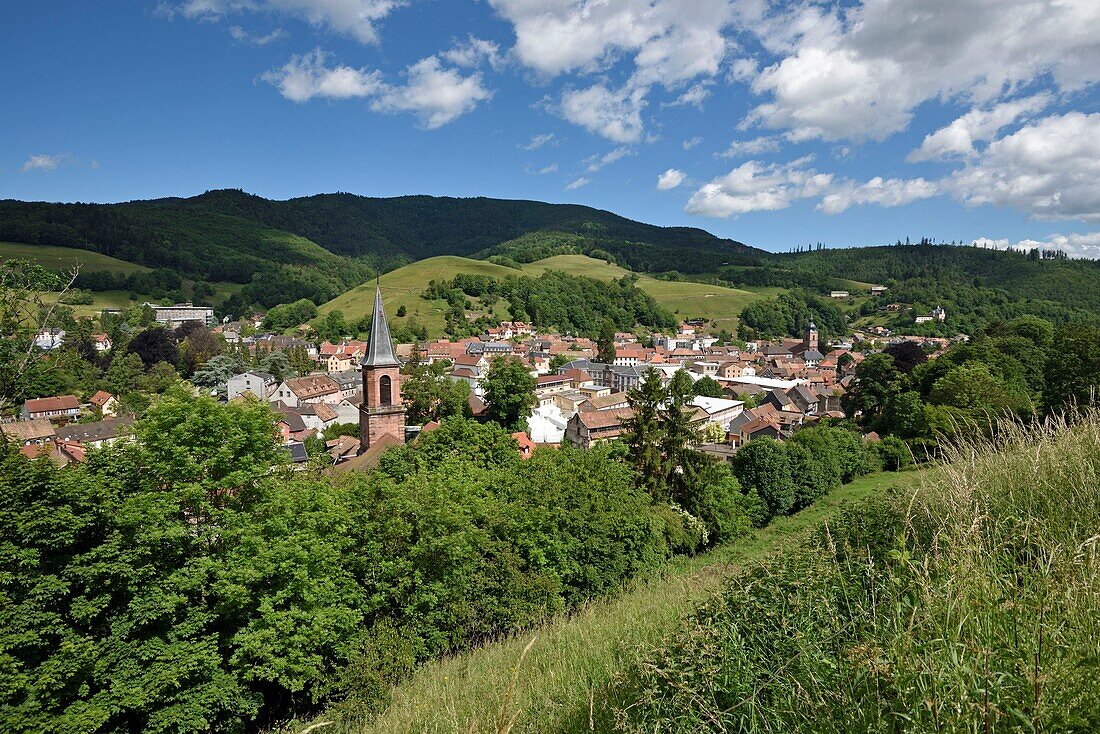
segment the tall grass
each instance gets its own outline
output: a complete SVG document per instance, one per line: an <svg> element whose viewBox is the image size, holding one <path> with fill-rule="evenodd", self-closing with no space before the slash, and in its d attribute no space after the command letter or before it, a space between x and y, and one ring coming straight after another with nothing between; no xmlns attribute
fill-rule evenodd
<svg viewBox="0 0 1100 734"><path fill-rule="evenodd" d="M737 576L726 591L622 677L615 692L616 728L628 731L895 732L1100 731L1100 425L1100 416L1092 414L1073 427L1057 420L1031 427L1009 426L994 439L979 439L949 448L948 464L912 489L876 498L824 525L813 542Z"/></svg>
<svg viewBox="0 0 1100 734"><path fill-rule="evenodd" d="M335 709L318 721L334 722L321 731L328 734L387 734L402 732L497 732L508 726L512 732L584 732L607 729L614 720L613 685L622 672L638 665L643 655L672 631L697 604L713 595L736 569L798 543L826 518L834 515L843 504L865 497L895 483L912 481L916 473L865 476L841 488L795 516L775 519L767 528L701 556L677 562L661 577L629 588L616 598L594 603L575 614L557 618L535 630L487 644L480 648L429 664L393 690L389 707L376 718L346 707ZM298 734L305 724L282 730Z"/></svg>

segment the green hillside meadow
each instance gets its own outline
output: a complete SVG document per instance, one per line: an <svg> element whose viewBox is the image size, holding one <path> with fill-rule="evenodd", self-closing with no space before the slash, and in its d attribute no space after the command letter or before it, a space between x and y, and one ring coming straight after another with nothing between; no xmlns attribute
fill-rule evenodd
<svg viewBox="0 0 1100 734"><path fill-rule="evenodd" d="M82 272L99 272L104 271L124 274L147 271L149 268L92 251L68 247L0 242L0 258L9 259L23 259L33 261L44 267L55 270L68 270L78 265Z"/></svg>
<svg viewBox="0 0 1100 734"><path fill-rule="evenodd" d="M420 296L431 280L449 280L459 273L485 275L500 279L521 274L535 275L550 270L560 270L572 275L608 280L629 274L629 270L583 255L559 255L522 266L522 271L485 261L453 256L438 256L410 264L383 275L380 282L385 306L391 319L400 322L395 316L399 307L404 306L408 315L427 327L431 337L443 334L445 305L444 301L427 301ZM658 303L682 318L708 318L719 328L736 330L737 316L745 305L780 292L781 288L755 288L750 291L685 281L666 281L639 274L638 287L653 297ZM322 305L319 309L321 315L339 309L350 322L370 314L373 304L375 281L369 281ZM499 306L496 312L504 319L507 311Z"/></svg>

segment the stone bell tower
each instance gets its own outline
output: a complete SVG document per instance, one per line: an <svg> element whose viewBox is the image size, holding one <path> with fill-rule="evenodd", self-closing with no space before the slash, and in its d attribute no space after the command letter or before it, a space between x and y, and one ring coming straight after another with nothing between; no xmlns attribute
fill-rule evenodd
<svg viewBox="0 0 1100 734"><path fill-rule="evenodd" d="M803 343L805 351L818 350L819 346L819 337L816 325L811 317L805 331Z"/></svg>
<svg viewBox="0 0 1100 734"><path fill-rule="evenodd" d="M361 362L363 392L359 415L360 429L360 451L366 451L383 436L390 436L403 444L405 438L405 413L401 392L400 364L394 352L387 320L384 311L380 289L376 287L376 295L367 350Z"/></svg>

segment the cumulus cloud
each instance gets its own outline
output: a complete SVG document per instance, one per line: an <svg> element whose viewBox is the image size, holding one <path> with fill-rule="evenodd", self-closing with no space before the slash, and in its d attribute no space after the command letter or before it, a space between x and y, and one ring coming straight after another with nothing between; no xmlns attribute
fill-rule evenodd
<svg viewBox="0 0 1100 734"><path fill-rule="evenodd" d="M787 208L797 200L821 196L826 193L833 180L832 174L820 173L806 165L811 161L805 158L783 164L766 164L755 160L749 161L704 185L693 193L684 209L689 213L722 218L755 211L773 211Z"/></svg>
<svg viewBox="0 0 1100 734"><path fill-rule="evenodd" d="M752 77L751 90L768 99L753 110L751 120L769 127L789 129L794 139L879 140L908 127L915 106L932 99L967 99L979 107L1048 74L1060 91L1078 89L1100 78L1100 37L1093 31L1100 23L1100 4L1092 0L934 0L867 0L856 7L825 10L815 6L785 6L755 25L764 45L781 58Z"/></svg>
<svg viewBox="0 0 1100 734"><path fill-rule="evenodd" d="M938 185L923 178L907 179L874 177L868 181L860 184L848 181L842 182L823 198L816 208L827 214L836 214L844 211L854 205L874 204L885 207L897 207L922 199L929 198L940 193Z"/></svg>
<svg viewBox="0 0 1100 734"><path fill-rule="evenodd" d="M732 141L726 151L716 154L717 157L730 158L760 155L764 153L775 152L780 148L781 140L779 136L761 136L750 140Z"/></svg>
<svg viewBox="0 0 1100 734"><path fill-rule="evenodd" d="M533 2L529 0L489 0L494 9L513 26L517 40L511 53L523 64L546 78L570 72L588 73L608 70L625 55L633 55L630 77L619 90L610 90L605 82L563 94L560 110L566 119L615 142L630 143L641 141L644 132L640 113L652 88L659 86L678 94L673 104L701 105L709 93L708 80L718 74L732 42L723 35L736 16L732 0L616 0L612 2L585 0L556 0L552 2Z"/></svg>
<svg viewBox="0 0 1100 734"><path fill-rule="evenodd" d="M482 85L480 75L463 76L455 69L443 68L438 58L430 55L407 68L407 84L400 86L386 86L372 105L373 109L384 112L407 111L417 114L426 129L435 129L474 109L478 103L490 99L493 93Z"/></svg>
<svg viewBox="0 0 1100 734"><path fill-rule="evenodd" d="M979 238L973 241L973 246L995 249L1012 249L1029 251L1035 249L1061 251L1066 252L1070 258L1100 259L1100 231L1091 233L1063 235L1059 234L1052 234L1045 240L1024 239L1012 243L1008 238L1002 239Z"/></svg>
<svg viewBox="0 0 1100 734"><path fill-rule="evenodd" d="M908 158L911 162L958 156L970 156L977 153L973 143L990 141L1004 128L1023 117L1039 112L1052 102L1053 96L1046 92L999 104L987 109L974 109L955 120L950 124L925 137L920 148L912 152Z"/></svg>
<svg viewBox="0 0 1100 734"><path fill-rule="evenodd" d="M516 37L515 54L522 63L543 75L552 76L576 70L597 70L611 65L621 53L634 53L635 74L640 85L661 84L670 88L699 76L716 74L727 50L728 43L721 31L735 19L730 0L616 0L612 2L595 2L583 0L555 0L551 2L533 2L529 0L489 0L495 10L513 25Z"/></svg>
<svg viewBox="0 0 1100 734"><path fill-rule="evenodd" d="M619 160L624 157L628 156L635 155L635 150L627 146L621 146L601 155L592 156L583 161L587 166L587 171L592 173L597 172L606 166Z"/></svg>
<svg viewBox="0 0 1100 734"><path fill-rule="evenodd" d="M553 173L558 171L558 163L552 163L536 171L539 175L543 175Z"/></svg>
<svg viewBox="0 0 1100 734"><path fill-rule="evenodd" d="M486 61L493 69L499 68L503 61L500 51L499 45L494 42L478 38L470 35L465 42L456 43L451 49L440 54L444 59L457 66L472 68L476 67Z"/></svg>
<svg viewBox="0 0 1100 734"><path fill-rule="evenodd" d="M277 87L283 96L292 101L302 103L316 97L343 99L369 97L379 92L384 85L381 72L339 65L330 67L326 66L327 54L319 48L306 54L293 56L284 66L267 72L262 75L263 80Z"/></svg>
<svg viewBox="0 0 1100 734"><path fill-rule="evenodd" d="M678 169L670 168L658 176L657 183L657 189L661 191L675 189L684 183L686 179L686 174Z"/></svg>
<svg viewBox="0 0 1100 734"><path fill-rule="evenodd" d="M478 74L464 76L455 69L443 67L438 57L429 56L406 68L404 85L392 85L384 81L381 71L343 66L326 66L327 55L318 48L311 53L293 57L282 67L265 73L262 78L278 88L284 97L299 103L318 97L333 99L370 98L371 109L381 112L407 111L416 114L426 129L435 129L474 109L479 102L489 99L493 94L484 87Z"/></svg>
<svg viewBox="0 0 1100 734"><path fill-rule="evenodd" d="M219 20L224 17L249 13L261 13L286 16L303 20L316 27L322 27L364 43L374 43L378 41L377 24L395 9L405 4L404 0L187 0L177 5L162 4L159 9L162 14L177 15L198 20Z"/></svg>
<svg viewBox="0 0 1100 734"><path fill-rule="evenodd" d="M581 177L572 181L565 186L565 190L574 190L582 187L590 183L590 179L585 177Z"/></svg>
<svg viewBox="0 0 1100 734"><path fill-rule="evenodd" d="M769 165L753 159L743 164L724 176L715 179L701 187L692 194L685 208L690 213L722 218L750 212L782 210L799 200L818 199L817 209L827 214L837 214L854 205L872 204L885 207L895 207L940 194L939 184L921 178L905 179L876 177L862 183L820 172L811 166L812 155L786 163Z"/></svg>
<svg viewBox="0 0 1100 734"><path fill-rule="evenodd" d="M956 197L968 206L987 205L1016 208L1040 219L1078 218L1087 221L1100 221L1100 118L1100 113L1088 114L1071 112L1061 115L1053 115L1030 123L1014 133L991 142L975 161L951 176L949 185Z"/></svg>
<svg viewBox="0 0 1100 734"><path fill-rule="evenodd" d="M642 141L644 129L641 113L645 105L645 90L622 88L614 91L601 83L584 89L564 91L561 98L560 113L565 119L616 143L636 143Z"/></svg>
<svg viewBox="0 0 1100 734"><path fill-rule="evenodd" d="M689 150L697 146L703 142L703 136L694 136L694 137L687 139L682 142L682 146L684 150Z"/></svg>

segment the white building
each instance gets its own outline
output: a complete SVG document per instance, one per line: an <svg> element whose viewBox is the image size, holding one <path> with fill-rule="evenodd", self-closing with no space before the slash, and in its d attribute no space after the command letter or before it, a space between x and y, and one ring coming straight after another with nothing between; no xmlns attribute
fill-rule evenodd
<svg viewBox="0 0 1100 734"><path fill-rule="evenodd" d="M196 306L190 303L183 303L170 306L162 306L145 302L145 305L154 310L155 320L170 327L175 327L187 322L197 321L208 327L214 326L214 310L208 307Z"/></svg>
<svg viewBox="0 0 1100 734"><path fill-rule="evenodd" d="M232 400L246 393L250 393L255 397L261 400L268 400L276 388L278 384L274 376L268 373L259 371L249 371L229 378L227 382L227 399Z"/></svg>
<svg viewBox="0 0 1100 734"><path fill-rule="evenodd" d="M721 398L715 398L698 396L693 399L692 404L707 413L707 423L713 423L721 426L724 430L728 430L730 423L742 413L744 408L744 403L740 401Z"/></svg>
<svg viewBox="0 0 1100 734"><path fill-rule="evenodd" d="M554 402L535 408L528 417L528 434L534 442L544 444L559 444L563 439L568 420L570 416L566 416Z"/></svg>
<svg viewBox="0 0 1100 734"><path fill-rule="evenodd" d="M37 348L48 351L61 347L64 341L66 331L59 328L49 328L40 330L35 337L34 343Z"/></svg>

